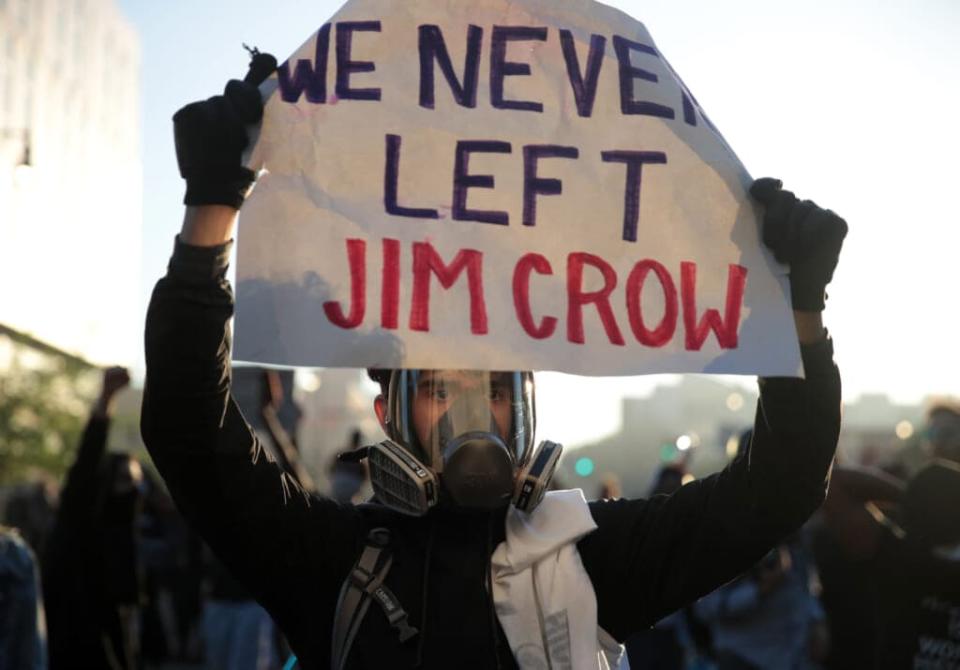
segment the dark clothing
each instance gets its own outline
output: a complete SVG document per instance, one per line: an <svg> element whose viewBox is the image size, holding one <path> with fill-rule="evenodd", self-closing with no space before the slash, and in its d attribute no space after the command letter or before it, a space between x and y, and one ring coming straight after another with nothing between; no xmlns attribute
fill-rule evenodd
<svg viewBox="0 0 960 670"><path fill-rule="evenodd" d="M939 555L933 550L911 539L909 530L904 538L887 531L881 543L875 561L878 638L877 667L884 669L914 668L918 670L960 670L960 552L955 547L952 555Z"/></svg>
<svg viewBox="0 0 960 670"><path fill-rule="evenodd" d="M631 670L682 670L685 666L685 650L678 636L677 625L683 625L678 622L668 626L661 622L651 629L638 631L625 641L625 645Z"/></svg>
<svg viewBox="0 0 960 670"><path fill-rule="evenodd" d="M738 656L734 653L729 651L724 651L718 653L717 662L717 670L763 670Z"/></svg>
<svg viewBox="0 0 960 670"><path fill-rule="evenodd" d="M43 610L37 566L33 553L16 531L0 526L0 670L43 670L47 668L46 641L42 624Z"/></svg>
<svg viewBox="0 0 960 670"><path fill-rule="evenodd" d="M874 562L865 559L853 560L845 552L831 531L819 524L813 531L811 543L822 587L821 601L827 616L830 643L828 653L823 665L826 670L853 670L874 668L877 642L876 605L873 587L875 576Z"/></svg>
<svg viewBox="0 0 960 670"><path fill-rule="evenodd" d="M61 493L58 513L43 561L43 587L48 626L50 670L100 668L111 670L131 670L137 666L136 620L139 606L140 590L134 531L136 501L129 496L117 500L110 495L112 460L105 457L109 421L91 417L85 429L80 446Z"/></svg>
<svg viewBox="0 0 960 670"><path fill-rule="evenodd" d="M471 515L435 509L424 518L403 517L369 505L359 507L301 494L267 457L230 397L230 320L233 308L232 291L224 278L229 246L205 249L178 244L166 276L157 283L147 318L146 339L147 377L142 418L142 435L179 508L233 572L277 620L304 668L328 668L332 627L339 588L357 558L369 528L379 524L391 527L394 562L386 581L421 632L403 645L376 606L367 614L352 652L350 668L416 667L517 667L494 611L488 587L491 553L504 536L503 515ZM839 430L840 384L828 341L804 350L807 379L763 379L752 450L719 474L683 487L676 494L643 500L597 501L589 505L598 529L578 542L579 553L597 595L599 625L621 641L743 572L786 535L798 528L822 501Z"/></svg>
<svg viewBox="0 0 960 670"><path fill-rule="evenodd" d="M774 550L750 571L700 600L695 607L698 614L711 628L713 645L718 655L719 669L749 667L780 670L799 670L816 666L810 656L811 633L823 618L823 611L810 588L812 575L807 551L800 538L795 537ZM777 569L778 565L780 577L768 591L762 587L764 575ZM789 562L784 564L780 551L789 551Z"/></svg>

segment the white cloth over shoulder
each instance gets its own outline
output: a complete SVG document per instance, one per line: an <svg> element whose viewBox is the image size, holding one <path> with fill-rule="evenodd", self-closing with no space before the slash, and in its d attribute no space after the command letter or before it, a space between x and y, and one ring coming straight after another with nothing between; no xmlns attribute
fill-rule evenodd
<svg viewBox="0 0 960 670"><path fill-rule="evenodd" d="M530 515L511 507L506 519L506 538L492 554L493 596L498 617L521 670L556 670L597 668L601 670L625 669L623 647L598 626L596 596L577 549L576 541L597 528L581 490L548 492L538 507Z"/></svg>

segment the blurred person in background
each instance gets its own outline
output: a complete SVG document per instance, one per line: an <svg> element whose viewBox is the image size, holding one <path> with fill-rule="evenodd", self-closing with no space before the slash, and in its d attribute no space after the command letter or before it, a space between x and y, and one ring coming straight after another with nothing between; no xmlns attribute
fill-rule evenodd
<svg viewBox="0 0 960 670"><path fill-rule="evenodd" d="M141 620L141 651L145 667L162 667L170 661L199 663L202 659L200 620L201 614L201 589L203 576L202 543L196 534L191 532L185 521L179 514L160 480L150 470L145 470L145 489L143 510L139 527L139 543L143 563L146 601Z"/></svg>
<svg viewBox="0 0 960 670"><path fill-rule="evenodd" d="M280 656L277 643L278 632L272 619L265 609L257 603L247 588L236 579L225 565L207 548L203 549L206 596L203 606L202 624L205 667L209 670L276 670L280 664ZM263 551L271 551L266 546Z"/></svg>
<svg viewBox="0 0 960 670"><path fill-rule="evenodd" d="M652 628L636 633L627 640L625 644L631 670L678 670L703 667L709 650L709 632L696 615L692 607L688 606L658 621ZM687 469L687 459L662 464L654 475L647 497L669 496L694 479Z"/></svg>
<svg viewBox="0 0 960 670"><path fill-rule="evenodd" d="M258 604L248 589L235 578L228 567L205 545L202 554L205 596L201 621L205 667L211 670L275 670L280 665L279 632L273 620L264 608ZM272 447L271 454L292 479L293 485L284 484L284 495L290 495L293 490L313 491L315 486L311 476L301 461L295 435L285 428L280 418L280 410L284 402L283 388L279 374L274 370L263 370L259 376L259 408L250 411L259 411L263 433L258 431L258 438ZM363 466L355 463L343 463L344 468Z"/></svg>
<svg viewBox="0 0 960 670"><path fill-rule="evenodd" d="M22 539L29 545L35 556L42 556L45 550L46 542L52 529L56 511L58 492L57 482L49 475L41 472L33 475L30 482L17 486L8 499L4 512L4 524L16 528Z"/></svg>
<svg viewBox="0 0 960 670"><path fill-rule="evenodd" d="M601 500L612 499L617 499L622 497L622 487L621 482L618 476L612 473L604 476L600 486L597 498Z"/></svg>
<svg viewBox="0 0 960 670"><path fill-rule="evenodd" d="M39 576L34 554L15 529L0 526L0 670L47 670L46 636Z"/></svg>
<svg viewBox="0 0 960 670"><path fill-rule="evenodd" d="M264 432L259 435L282 469L287 472L299 489L309 492L316 490L316 485L302 461L296 435L302 412L295 402L286 399L280 373L276 370L263 369L259 381L259 409L262 428ZM285 423L281 416L285 407L294 416ZM288 485L285 495L289 495L291 490Z"/></svg>
<svg viewBox="0 0 960 670"><path fill-rule="evenodd" d="M686 462L674 462L662 465L655 474L648 494L649 496L662 495L672 495L675 491L679 490L681 486L694 480L693 475L688 472Z"/></svg>
<svg viewBox="0 0 960 670"><path fill-rule="evenodd" d="M363 438L360 430L356 429L351 432L348 446L342 451L335 455L330 464L328 474L332 499L341 503L360 503L372 492L369 485L369 476L366 463L356 460L343 457L362 447L363 443Z"/></svg>
<svg viewBox="0 0 960 670"><path fill-rule="evenodd" d="M876 597L874 560L876 551L872 518L863 501L873 501L884 506L895 504L902 496L905 485L888 471L870 471L839 464L839 458L825 504L809 525L810 543L821 584L821 602L826 614L830 632L830 647L823 664L827 670L847 670L853 668L874 668L876 662L877 634Z"/></svg>
<svg viewBox="0 0 960 670"><path fill-rule="evenodd" d="M696 605L694 609L710 628L718 670L799 670L819 667L828 650L828 634L824 612L812 588L812 566L800 537L797 535L773 549L747 573L703 598Z"/></svg>
<svg viewBox="0 0 960 670"><path fill-rule="evenodd" d="M868 661L854 666L837 663L832 667L925 668L944 670L960 670L960 462L936 458L905 483L883 472L849 467L836 468L832 487L824 508L824 525L842 552L842 556L867 577L870 609L875 611L872 623L873 640L861 642L865 645L860 658ZM939 444L937 454L951 453L952 441ZM841 662L855 662L856 649L848 649ZM850 642L841 636L839 643L848 648ZM831 583L825 582L825 596Z"/></svg>
<svg viewBox="0 0 960 670"><path fill-rule="evenodd" d="M126 369L114 367L104 371L102 390L93 407L73 464L67 474L54 527L42 562L44 595L49 633L49 657L51 670L69 668L84 669L130 670L139 667L139 616L142 597L142 571L138 553L137 528L141 505L143 474L139 461L126 454L106 453L107 438L115 396L130 383Z"/></svg>
<svg viewBox="0 0 960 670"><path fill-rule="evenodd" d="M857 465L868 468L874 466L905 483L934 459L940 458L960 463L960 401L946 397L934 399L928 404L924 424L902 446L881 458L875 463L861 458Z"/></svg>
<svg viewBox="0 0 960 670"><path fill-rule="evenodd" d="M960 463L960 402L944 401L932 405L928 411L926 426L924 432L928 453L934 459L944 459L956 463Z"/></svg>
<svg viewBox="0 0 960 670"><path fill-rule="evenodd" d="M750 570L733 581L701 599L693 609L709 628L718 670L799 670L819 667L829 649L829 631L817 593L819 582L802 533L797 532L772 549ZM753 430L746 430L741 434L735 459L749 459Z"/></svg>

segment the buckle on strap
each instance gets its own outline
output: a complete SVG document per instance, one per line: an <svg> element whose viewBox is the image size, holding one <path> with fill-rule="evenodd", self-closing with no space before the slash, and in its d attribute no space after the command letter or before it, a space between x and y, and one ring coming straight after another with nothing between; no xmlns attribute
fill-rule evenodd
<svg viewBox="0 0 960 670"><path fill-rule="evenodd" d="M408 624L407 617L405 614L403 619L392 627L397 630L400 642L403 643L410 639L418 634L418 630Z"/></svg>
<svg viewBox="0 0 960 670"><path fill-rule="evenodd" d="M418 634L418 630L409 624L408 615L400 604L396 597L388 587L384 585L379 585L371 594L383 610L391 627L397 631L400 641L404 642Z"/></svg>
<svg viewBox="0 0 960 670"><path fill-rule="evenodd" d="M355 565L350 575L351 584L363 591L368 591L368 587L377 579L377 574L369 571L359 565Z"/></svg>

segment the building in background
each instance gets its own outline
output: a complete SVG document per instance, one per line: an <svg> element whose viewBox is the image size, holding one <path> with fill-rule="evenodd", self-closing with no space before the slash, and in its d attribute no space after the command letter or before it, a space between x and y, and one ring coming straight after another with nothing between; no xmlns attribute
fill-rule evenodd
<svg viewBox="0 0 960 670"><path fill-rule="evenodd" d="M840 457L844 463L881 468L896 476L908 478L928 462L931 456L924 431L926 412L938 398L928 396L921 404L898 404L884 394L871 393L862 395L853 402L845 404L840 440Z"/></svg>
<svg viewBox="0 0 960 670"><path fill-rule="evenodd" d="M688 375L679 378L678 384L657 386L648 396L624 398L622 402L622 429L600 441L566 451L559 470L563 486L583 488L588 498L596 496L606 478L613 474L618 478L624 497L646 497L654 476L662 464L683 461L687 462L691 471L700 476L722 468L727 458L728 443L753 422L757 393L707 376Z"/></svg>
<svg viewBox="0 0 960 670"><path fill-rule="evenodd" d="M96 363L133 364L140 348L142 320L139 307L140 245L142 218L142 170L140 140L140 39L112 0L0 0L0 287L0 319L6 326Z"/></svg>
<svg viewBox="0 0 960 670"><path fill-rule="evenodd" d="M742 431L753 424L757 403L757 392L706 376L687 375L676 384L658 386L647 396L622 399L622 429L598 441L565 452L560 471L564 486L583 488L588 497L596 496L607 478L615 474L625 497L646 496L655 474L662 464L683 462L691 474L702 477L721 469L736 452L737 441ZM925 410L936 398L928 398L916 405L897 404L884 394L867 394L845 404L837 453L844 463L876 467L910 473L930 458L924 449L922 429Z"/></svg>

